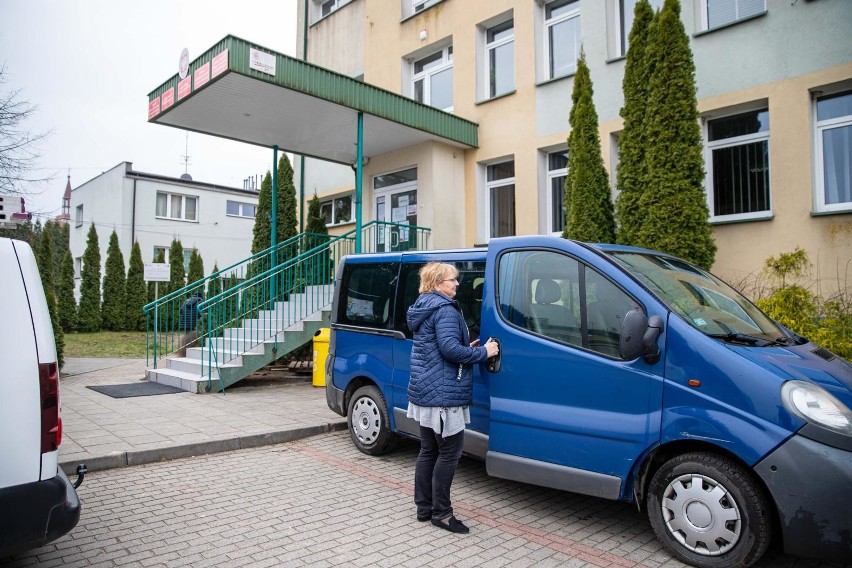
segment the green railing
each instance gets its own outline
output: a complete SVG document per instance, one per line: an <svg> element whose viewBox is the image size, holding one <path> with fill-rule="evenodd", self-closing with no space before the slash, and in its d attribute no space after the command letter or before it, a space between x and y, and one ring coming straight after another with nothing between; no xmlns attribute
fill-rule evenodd
<svg viewBox="0 0 852 568"><path fill-rule="evenodd" d="M375 221L371 221L362 227L362 252L383 252L417 250L429 250L429 239L432 231L428 228L412 225Z"/></svg>
<svg viewBox="0 0 852 568"><path fill-rule="evenodd" d="M267 348L264 344L271 343L270 347L275 353L283 332L331 303L336 266L343 256L354 253L355 245L354 231L338 237L320 236L312 237L314 246L301 254L244 281L199 304L197 309L203 322L202 344L206 346L207 391L212 389L213 369L216 369L220 384L220 390L224 390L222 366L253 351L259 354Z"/></svg>
<svg viewBox="0 0 852 568"><path fill-rule="evenodd" d="M265 272L272 268L274 258L279 264L298 255L312 246L315 238L326 238L324 234L302 233L230 266L224 268L198 281L171 292L144 306L143 311L146 315L146 363L157 368L159 359L177 353L183 353L187 347L196 345L201 323L198 319L196 309L197 305L203 298L217 295L224 289L231 288L257 274Z"/></svg>

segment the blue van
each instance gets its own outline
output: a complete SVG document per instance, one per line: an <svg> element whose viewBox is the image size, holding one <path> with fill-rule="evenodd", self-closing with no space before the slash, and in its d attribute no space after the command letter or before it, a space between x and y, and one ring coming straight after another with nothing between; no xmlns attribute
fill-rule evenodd
<svg viewBox="0 0 852 568"><path fill-rule="evenodd" d="M589 245L546 235L493 239L486 249L347 255L337 270L325 391L330 409L347 418L352 440L361 452L375 456L392 450L400 436L417 438L419 426L406 415L412 333L406 326L406 310L418 297L418 270L428 261L452 262L461 272L457 299L474 337L495 338L502 346L498 358L474 367L474 399L464 452L485 460L489 475L603 498L633 501L646 510L655 534L678 559L698 567L745 567L757 561L774 538L788 554L852 562L852 364L774 322L744 297L711 274L683 260L655 251L612 245Z"/></svg>

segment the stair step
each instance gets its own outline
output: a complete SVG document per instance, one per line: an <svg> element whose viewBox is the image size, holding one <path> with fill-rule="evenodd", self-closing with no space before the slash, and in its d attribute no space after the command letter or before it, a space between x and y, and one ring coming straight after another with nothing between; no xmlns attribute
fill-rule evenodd
<svg viewBox="0 0 852 568"><path fill-rule="evenodd" d="M146 370L146 376L149 381L176 387L188 392L195 393L206 393L207 379L206 375L202 377L196 374L170 369L159 368ZM217 390L219 387L219 380L218 376L215 372L212 376L212 390Z"/></svg>

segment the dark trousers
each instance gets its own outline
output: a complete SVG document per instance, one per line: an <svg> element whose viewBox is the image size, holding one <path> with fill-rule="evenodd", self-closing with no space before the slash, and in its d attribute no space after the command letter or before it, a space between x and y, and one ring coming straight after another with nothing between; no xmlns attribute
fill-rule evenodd
<svg viewBox="0 0 852 568"><path fill-rule="evenodd" d="M418 517L430 516L434 519L445 519L453 514L450 497L450 487L463 449L464 431L445 438L431 429L420 426L421 449L415 466L415 501Z"/></svg>

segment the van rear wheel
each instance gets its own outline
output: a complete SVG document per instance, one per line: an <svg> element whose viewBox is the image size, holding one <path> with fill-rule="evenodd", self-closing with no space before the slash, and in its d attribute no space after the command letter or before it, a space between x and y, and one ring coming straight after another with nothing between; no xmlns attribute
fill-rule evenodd
<svg viewBox="0 0 852 568"><path fill-rule="evenodd" d="M732 460L721 456L704 453L692 453L679 456L665 463L654 475L649 486L647 510L652 527L657 537L678 559L700 568L747 567L757 561L767 549L771 535L771 517L766 497L749 472Z"/></svg>
<svg viewBox="0 0 852 568"><path fill-rule="evenodd" d="M369 455L382 455L390 452L395 448L399 440L397 435L390 430L390 425L387 406L384 397L379 389L373 385L368 385L357 389L351 398L349 403L347 416L350 435L356 447L362 452Z"/></svg>

